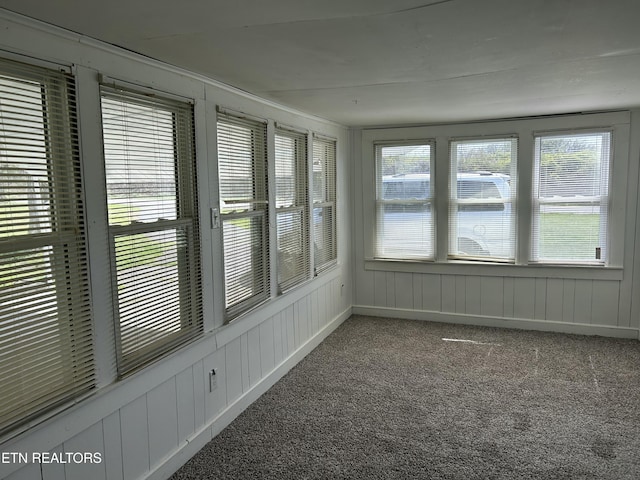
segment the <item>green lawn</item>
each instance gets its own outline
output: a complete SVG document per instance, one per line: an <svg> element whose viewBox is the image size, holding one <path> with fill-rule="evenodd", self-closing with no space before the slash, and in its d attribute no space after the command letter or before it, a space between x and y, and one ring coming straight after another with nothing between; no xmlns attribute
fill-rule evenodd
<svg viewBox="0 0 640 480"><path fill-rule="evenodd" d="M599 240L600 218L599 214L546 213L541 215L540 230L540 257L546 259L595 260L595 247L603 247Z"/></svg>

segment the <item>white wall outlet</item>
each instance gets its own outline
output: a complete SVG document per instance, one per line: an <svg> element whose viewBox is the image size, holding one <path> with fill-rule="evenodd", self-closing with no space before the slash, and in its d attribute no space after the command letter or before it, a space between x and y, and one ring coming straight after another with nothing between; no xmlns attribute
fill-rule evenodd
<svg viewBox="0 0 640 480"><path fill-rule="evenodd" d="M210 392L213 392L216 388L217 390L217 380L216 369L214 368L209 372L209 376Z"/></svg>

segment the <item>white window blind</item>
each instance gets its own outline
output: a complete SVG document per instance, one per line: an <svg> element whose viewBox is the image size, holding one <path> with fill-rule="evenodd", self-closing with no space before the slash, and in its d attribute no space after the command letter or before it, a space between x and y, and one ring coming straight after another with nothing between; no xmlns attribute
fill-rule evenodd
<svg viewBox="0 0 640 480"><path fill-rule="evenodd" d="M73 78L63 73L0 59L0 392L0 435L32 420L44 411L60 406L94 387L93 347L83 200L77 129L75 85Z"/></svg>
<svg viewBox="0 0 640 480"><path fill-rule="evenodd" d="M450 142L449 231L449 258L457 258L502 261L514 261L516 244L516 177L517 149L518 143L516 138L503 138L499 139L480 139L458 140Z"/></svg>
<svg viewBox="0 0 640 480"><path fill-rule="evenodd" d="M117 314L117 346L118 370L122 377L197 337L203 330L200 255L194 140L193 107L188 103L151 97L130 91L101 86L101 96L105 166L114 287L114 302Z"/></svg>
<svg viewBox="0 0 640 480"><path fill-rule="evenodd" d="M256 121L219 112L217 127L219 181L223 235L225 287L225 303L227 318L231 319L269 298L268 212L266 146L266 124Z"/></svg>
<svg viewBox="0 0 640 480"><path fill-rule="evenodd" d="M400 259L432 259L434 255L433 188L431 181L433 146L429 143L415 143L411 144L375 144L376 174L376 231L375 254L376 258Z"/></svg>
<svg viewBox="0 0 640 480"><path fill-rule="evenodd" d="M336 203L336 141L319 137L313 139L313 163L312 167L313 189L313 212L312 216L314 237L314 270L316 274L330 267L337 260Z"/></svg>
<svg viewBox="0 0 640 480"><path fill-rule="evenodd" d="M542 135L535 137L533 204L532 261L538 262L583 263L604 264L607 257L607 241L609 196L608 192L611 136L611 132L587 132L583 133Z"/></svg>
<svg viewBox="0 0 640 480"><path fill-rule="evenodd" d="M281 292L285 291L310 277L308 213L307 138L306 134L278 129L275 138L276 215L278 267L278 285Z"/></svg>

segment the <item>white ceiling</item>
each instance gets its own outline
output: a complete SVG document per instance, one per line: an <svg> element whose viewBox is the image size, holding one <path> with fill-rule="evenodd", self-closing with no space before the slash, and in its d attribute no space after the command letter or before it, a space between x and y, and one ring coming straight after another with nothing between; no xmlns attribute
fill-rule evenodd
<svg viewBox="0 0 640 480"><path fill-rule="evenodd" d="M623 108L640 106L640 0L230 0L0 0L1 7L197 72L271 100L348 125L357 126L449 122Z"/></svg>

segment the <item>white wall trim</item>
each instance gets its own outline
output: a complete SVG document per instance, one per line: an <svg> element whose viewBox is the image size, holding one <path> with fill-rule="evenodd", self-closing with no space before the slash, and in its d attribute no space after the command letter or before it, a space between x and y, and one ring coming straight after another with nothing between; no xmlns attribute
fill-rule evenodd
<svg viewBox="0 0 640 480"><path fill-rule="evenodd" d="M542 331L585 335L595 335L618 338L639 339L639 329L620 327L551 321L469 314L452 313L384 307L374 307L359 305L353 305L352 310L354 315L363 315L379 317L385 317L469 325Z"/></svg>
<svg viewBox="0 0 640 480"><path fill-rule="evenodd" d="M352 314L352 310L350 306L337 316L303 344L292 354L277 366L250 389L223 410L193 435L176 450L166 457L160 465L146 474L140 479L153 480L163 480L169 477L183 465L209 441L219 433L244 411L244 410L261 396L307 355L312 351Z"/></svg>

